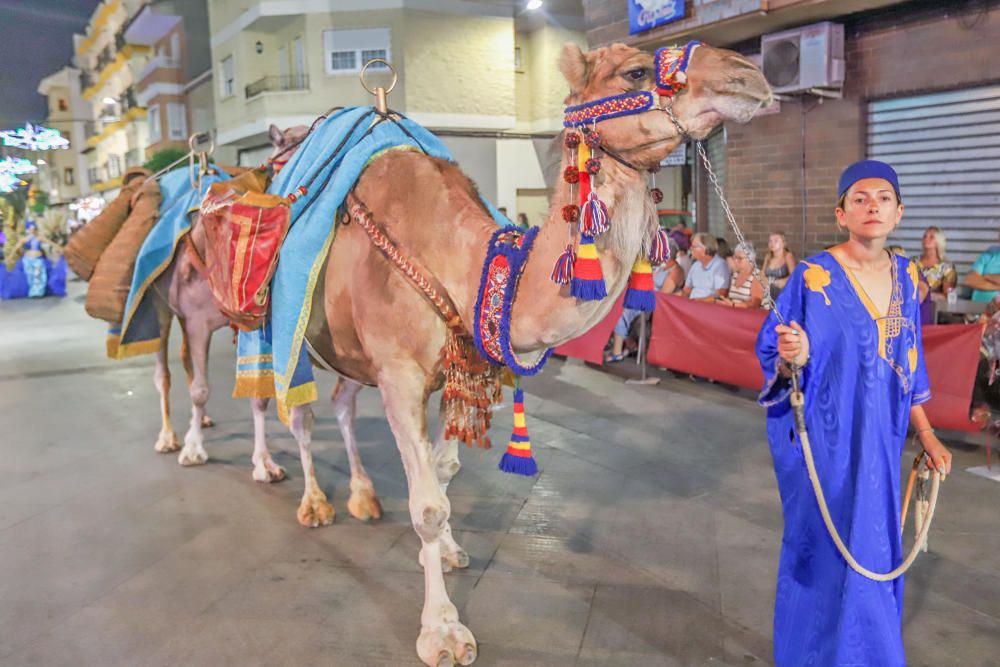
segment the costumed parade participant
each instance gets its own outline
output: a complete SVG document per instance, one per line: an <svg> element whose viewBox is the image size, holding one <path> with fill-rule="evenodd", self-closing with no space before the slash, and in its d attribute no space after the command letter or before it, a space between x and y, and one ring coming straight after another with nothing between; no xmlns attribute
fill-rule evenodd
<svg viewBox="0 0 1000 667"><path fill-rule="evenodd" d="M25 226L26 236L23 241L24 256L22 260L25 274L28 282L28 298L36 298L45 296L48 274L45 256L42 247L42 243L38 236L37 224L33 220L28 220Z"/></svg>
<svg viewBox="0 0 1000 667"><path fill-rule="evenodd" d="M902 563L900 462L910 424L928 457L927 464L944 476L951 468L951 455L936 436L921 406L931 395L922 349L917 264L886 250L886 239L901 221L903 209L896 172L886 163L866 159L848 167L840 177L836 218L850 239L799 263L776 302L776 311L765 321L757 341L757 352L766 380L759 401L768 408L767 429L785 522L778 575L773 634L775 663L780 667L862 665L896 667L906 664L902 639L903 577L880 581L857 572L857 565L885 574ZM857 563L849 564L830 534L806 469L803 429L797 426L790 398L795 369L805 398L804 416L817 474L833 524Z"/></svg>

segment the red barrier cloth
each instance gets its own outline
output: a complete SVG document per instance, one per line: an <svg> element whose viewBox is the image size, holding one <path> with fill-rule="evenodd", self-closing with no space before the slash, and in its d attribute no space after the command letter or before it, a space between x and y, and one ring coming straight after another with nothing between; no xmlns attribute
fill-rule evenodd
<svg viewBox="0 0 1000 667"><path fill-rule="evenodd" d="M561 345L556 347L553 353L569 357L578 358L591 363L601 365L603 364L603 352L616 323L622 314L623 307L622 303L624 297L620 296L608 315L586 333Z"/></svg>
<svg viewBox="0 0 1000 667"><path fill-rule="evenodd" d="M763 376L755 351L756 338L768 311L735 309L715 304L694 301L673 295L657 293L648 356L650 364L758 391L763 385ZM982 426L969 420L973 384L978 364L981 327L974 325L927 325L923 327L923 348L933 398L923 406L931 423L936 428L964 431L977 431ZM585 334L556 348L556 353L601 365L603 349L623 309L620 298L609 315Z"/></svg>
<svg viewBox="0 0 1000 667"><path fill-rule="evenodd" d="M693 301L679 296L658 293L647 359L654 365L759 391L765 380L755 353L756 336L768 312L760 309L738 309L711 303Z"/></svg>
<svg viewBox="0 0 1000 667"><path fill-rule="evenodd" d="M932 395L932 399L923 405L932 427L962 431L979 431L983 425L970 421L969 416L974 381L977 370L982 329L978 324L965 325L925 325L922 330L924 353Z"/></svg>

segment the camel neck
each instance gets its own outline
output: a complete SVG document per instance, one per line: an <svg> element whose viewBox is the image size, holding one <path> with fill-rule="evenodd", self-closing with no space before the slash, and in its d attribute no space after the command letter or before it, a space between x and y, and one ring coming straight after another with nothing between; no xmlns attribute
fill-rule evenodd
<svg viewBox="0 0 1000 667"><path fill-rule="evenodd" d="M647 193L645 175L606 158L602 160L602 169L596 180L594 189L607 206L611 223L609 231L597 238L596 242L608 296L600 301L579 301L569 295L569 287L555 284L550 277L554 263L570 241L567 224L562 217L562 207L571 202L572 188L560 178L554 194L549 216L538 236L525 268L512 313L511 340L515 351L531 351L560 344L583 333L606 316L626 286L633 262L638 257L655 217L653 204ZM560 176L569 162L569 151L564 150Z"/></svg>

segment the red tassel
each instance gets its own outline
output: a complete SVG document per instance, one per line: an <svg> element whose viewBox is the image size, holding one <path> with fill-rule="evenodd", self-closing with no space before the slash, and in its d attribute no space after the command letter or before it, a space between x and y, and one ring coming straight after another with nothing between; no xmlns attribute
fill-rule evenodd
<svg viewBox="0 0 1000 667"><path fill-rule="evenodd" d="M665 229L659 228L653 237L650 248L649 259L653 265L658 265L670 259L669 236Z"/></svg>
<svg viewBox="0 0 1000 667"><path fill-rule="evenodd" d="M568 204L562 208L562 217L566 223L573 223L579 220L579 207L575 204Z"/></svg>
<svg viewBox="0 0 1000 667"><path fill-rule="evenodd" d="M557 259L550 277L554 283L562 285L569 284L573 277L573 266L576 259L572 244L568 244L565 249Z"/></svg>
<svg viewBox="0 0 1000 667"><path fill-rule="evenodd" d="M591 191L587 197L586 202L583 207L582 218L580 229L581 234L589 236L599 236L608 230L609 226L609 218L606 206L597 196L596 192Z"/></svg>

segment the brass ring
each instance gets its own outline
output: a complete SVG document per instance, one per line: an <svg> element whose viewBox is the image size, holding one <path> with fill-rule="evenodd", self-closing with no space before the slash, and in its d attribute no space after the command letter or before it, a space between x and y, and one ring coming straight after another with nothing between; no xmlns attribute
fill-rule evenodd
<svg viewBox="0 0 1000 667"><path fill-rule="evenodd" d="M365 63L359 75L361 83L365 90L374 96L376 93L374 89L368 87L365 81L365 74L369 67L374 63L382 63L389 69L392 75L392 80L389 86L385 89L386 95L393 90L396 84L398 79L396 71L392 65L386 60L382 58L374 58Z"/></svg>
<svg viewBox="0 0 1000 667"><path fill-rule="evenodd" d="M209 155L213 154L215 146L214 143L214 139L209 132L206 132L191 134L188 141L189 150L193 153L205 153ZM208 146L207 150L199 151L195 147L204 140L208 140Z"/></svg>

